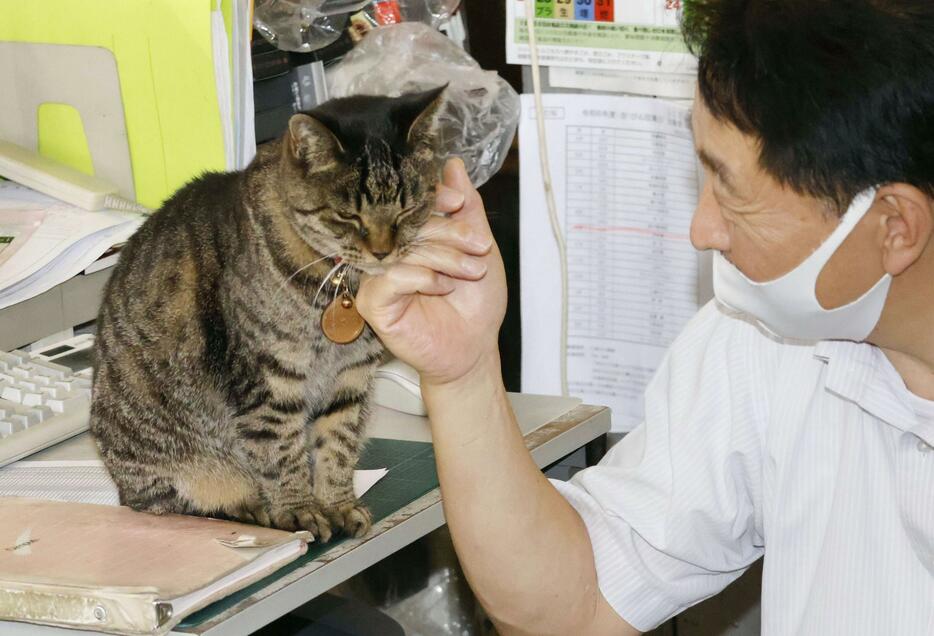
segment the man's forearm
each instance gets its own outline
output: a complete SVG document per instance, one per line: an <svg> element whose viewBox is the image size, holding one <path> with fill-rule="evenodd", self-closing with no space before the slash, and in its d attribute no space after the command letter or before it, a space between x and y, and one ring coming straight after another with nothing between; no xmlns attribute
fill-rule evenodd
<svg viewBox="0 0 934 636"><path fill-rule="evenodd" d="M430 416L446 517L460 560L475 593L500 626L511 633L564 634L591 624L590 620L607 606L596 586L592 549L585 526L575 511L545 479L529 454L504 391L497 359L489 361L466 381L437 387L422 387Z"/></svg>

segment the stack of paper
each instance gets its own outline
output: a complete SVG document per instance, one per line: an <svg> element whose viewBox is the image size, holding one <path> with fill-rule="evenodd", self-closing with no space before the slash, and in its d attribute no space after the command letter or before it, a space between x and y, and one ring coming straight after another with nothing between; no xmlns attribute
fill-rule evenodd
<svg viewBox="0 0 934 636"><path fill-rule="evenodd" d="M111 247L126 240L142 223L143 218L137 214L113 211L89 212L63 203L11 182L0 182L0 309L40 294L80 273Z"/></svg>
<svg viewBox="0 0 934 636"><path fill-rule="evenodd" d="M217 64L216 78L227 78L228 92L218 89L218 96L222 112L227 113L232 139L232 148L225 137L226 148L231 148L226 157L228 170L237 170L246 167L253 158L256 152L252 66L250 44L252 29L251 10L252 0L217 0L217 8L212 15L214 53L213 58ZM231 98L230 110L225 110L224 96L229 94ZM229 64L218 63L226 57L222 54L229 51Z"/></svg>

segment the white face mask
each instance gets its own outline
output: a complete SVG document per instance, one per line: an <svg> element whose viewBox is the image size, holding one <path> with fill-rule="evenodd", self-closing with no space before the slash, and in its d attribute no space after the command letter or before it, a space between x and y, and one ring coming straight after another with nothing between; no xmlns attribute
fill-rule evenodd
<svg viewBox="0 0 934 636"><path fill-rule="evenodd" d="M855 197L837 228L817 250L791 271L775 280L759 283L750 280L717 251L714 255L714 290L717 300L729 308L752 315L767 331L779 337L812 340L838 339L858 341L865 340L879 321L891 282L891 276L887 273L870 289L859 298L848 304L831 310L824 309L816 298L816 286L819 275L830 258L872 206L876 190L870 189Z"/></svg>

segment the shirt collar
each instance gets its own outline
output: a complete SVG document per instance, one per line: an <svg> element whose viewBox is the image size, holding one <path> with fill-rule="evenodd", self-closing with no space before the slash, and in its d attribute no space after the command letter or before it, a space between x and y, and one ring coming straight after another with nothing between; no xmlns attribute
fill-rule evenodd
<svg viewBox="0 0 934 636"><path fill-rule="evenodd" d="M907 400L907 389L894 381L899 377L881 350L871 344L842 341L821 341L815 345L814 356L828 364L824 388L844 399L850 401L877 418L903 431L911 431L919 424L913 408Z"/></svg>

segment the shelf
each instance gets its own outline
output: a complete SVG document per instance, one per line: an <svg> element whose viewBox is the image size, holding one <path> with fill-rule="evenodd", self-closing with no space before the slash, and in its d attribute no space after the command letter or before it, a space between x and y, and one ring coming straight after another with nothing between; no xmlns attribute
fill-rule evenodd
<svg viewBox="0 0 934 636"><path fill-rule="evenodd" d="M88 275L80 274L40 295L0 310L0 350L7 351L29 344L50 335L96 319L105 285L113 269L111 267Z"/></svg>

